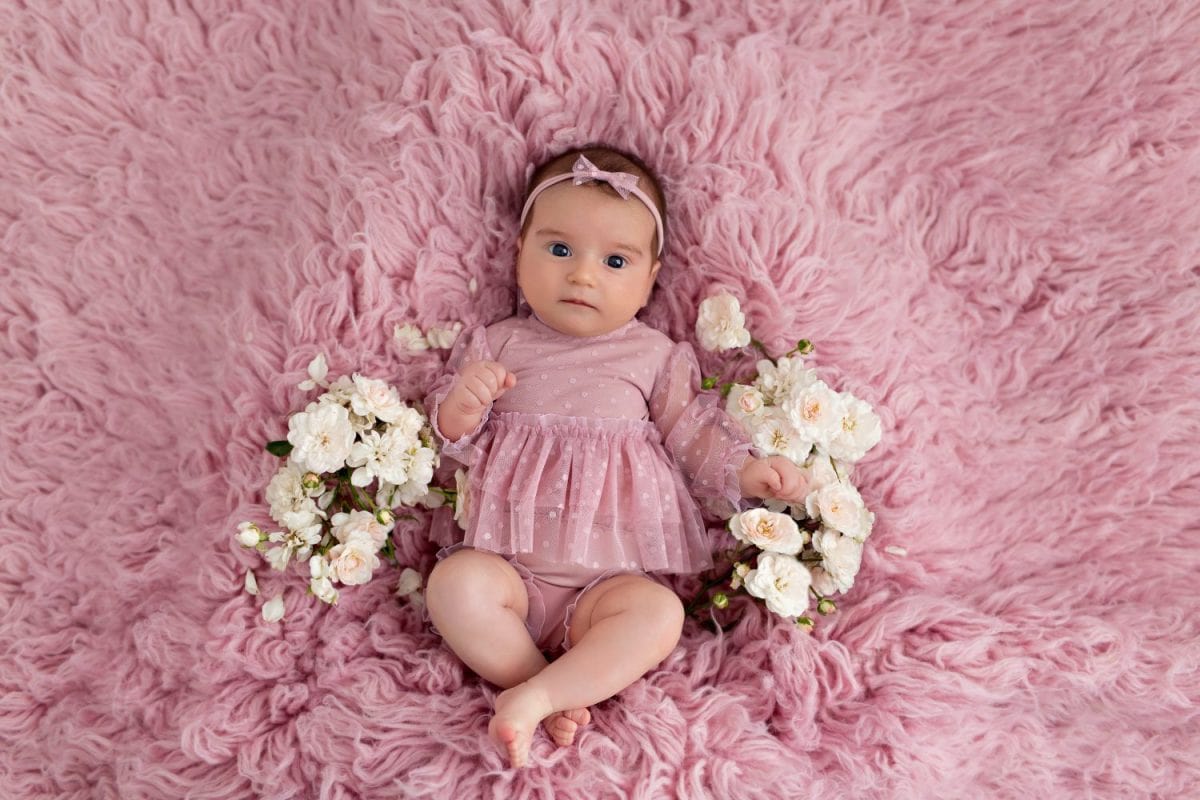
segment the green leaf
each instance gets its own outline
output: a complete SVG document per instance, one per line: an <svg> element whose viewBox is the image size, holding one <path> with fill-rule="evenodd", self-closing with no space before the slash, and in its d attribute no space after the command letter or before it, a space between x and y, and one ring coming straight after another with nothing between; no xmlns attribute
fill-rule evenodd
<svg viewBox="0 0 1200 800"><path fill-rule="evenodd" d="M287 457L293 449L293 445L286 440L269 441L266 446L266 450L273 455L280 457Z"/></svg>

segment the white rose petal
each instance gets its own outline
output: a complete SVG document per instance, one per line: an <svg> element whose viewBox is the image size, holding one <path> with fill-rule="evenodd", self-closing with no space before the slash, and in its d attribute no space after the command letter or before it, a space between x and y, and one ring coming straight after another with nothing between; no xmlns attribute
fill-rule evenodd
<svg viewBox="0 0 1200 800"><path fill-rule="evenodd" d="M815 519L820 519L823 524L861 542L870 535L875 515L866 509L860 494L854 486L848 483L843 482L829 485L809 495L806 501L806 509L809 516Z"/></svg>
<svg viewBox="0 0 1200 800"><path fill-rule="evenodd" d="M262 611L262 616L265 621L270 622L279 622L284 616L285 607L282 594L264 604Z"/></svg>
<svg viewBox="0 0 1200 800"><path fill-rule="evenodd" d="M289 418L289 430L287 438L294 448L290 455L291 462L299 467L302 472L308 470L319 473L335 472L343 467L352 447L355 435L350 423L349 413L344 406L328 404L310 404L307 411L294 414Z"/></svg>
<svg viewBox="0 0 1200 800"><path fill-rule="evenodd" d="M469 484L466 471L457 468L454 475L456 484L456 499L454 513L454 520L465 530L466 520L470 511L470 507Z"/></svg>
<svg viewBox="0 0 1200 800"><path fill-rule="evenodd" d="M755 546L764 551L793 555L799 553L805 543L805 535L790 516L759 508L737 514L729 521L729 528L736 539Z"/></svg>
<svg viewBox="0 0 1200 800"><path fill-rule="evenodd" d="M463 328L463 322L456 322L447 328L434 327L429 329L426 334L427 339L430 347L437 349L448 349L453 346Z"/></svg>
<svg viewBox="0 0 1200 800"><path fill-rule="evenodd" d="M323 353L320 353L310 362L307 368L309 379L302 381L297 387L303 390L310 390L322 385L327 374L327 364Z"/></svg>
<svg viewBox="0 0 1200 800"><path fill-rule="evenodd" d="M907 556L907 551L905 548L897 546L888 546L884 548L887 553L901 557Z"/></svg>
<svg viewBox="0 0 1200 800"><path fill-rule="evenodd" d="M745 326L745 318L740 309L739 301L729 293L723 292L705 299L700 305L699 314L696 325L697 338L704 349L712 351L744 347L750 343L751 337Z"/></svg>
<svg viewBox="0 0 1200 800"><path fill-rule="evenodd" d="M469 280L467 288L469 293L473 295L477 293L478 289L478 283L476 278L473 277Z"/></svg>
<svg viewBox="0 0 1200 800"><path fill-rule="evenodd" d="M245 575L244 584L245 591L252 595L258 595L259 593L257 583L253 571L247 570Z"/></svg>
<svg viewBox="0 0 1200 800"><path fill-rule="evenodd" d="M422 583L422 578L420 573L413 569L405 567L400 576L396 591L397 595L403 597L418 591L421 587Z"/></svg>
<svg viewBox="0 0 1200 800"><path fill-rule="evenodd" d="M401 348L408 351L415 352L424 351L428 349L429 345L419 328L412 324L408 323L403 325L396 325L394 329L394 339Z"/></svg>
<svg viewBox="0 0 1200 800"><path fill-rule="evenodd" d="M808 607L812 576L808 569L793 556L775 553L763 553L758 557L757 566L744 577L746 591L753 596L764 600L769 610L786 617L794 617L804 613Z"/></svg>

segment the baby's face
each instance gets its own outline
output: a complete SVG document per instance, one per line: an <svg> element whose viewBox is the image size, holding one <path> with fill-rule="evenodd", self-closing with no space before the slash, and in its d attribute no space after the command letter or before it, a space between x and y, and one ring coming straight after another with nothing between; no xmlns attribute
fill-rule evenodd
<svg viewBox="0 0 1200 800"><path fill-rule="evenodd" d="M534 202L525 236L518 242L517 281L528 303L543 322L561 333L582 337L602 335L627 324L647 302L660 265L650 247L656 226L648 209L636 198L623 199L594 185L576 186L569 180L546 189Z"/></svg>

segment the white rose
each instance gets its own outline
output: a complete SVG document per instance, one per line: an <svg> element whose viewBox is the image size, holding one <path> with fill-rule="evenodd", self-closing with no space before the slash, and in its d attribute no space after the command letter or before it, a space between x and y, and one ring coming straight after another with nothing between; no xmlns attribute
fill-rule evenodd
<svg viewBox="0 0 1200 800"><path fill-rule="evenodd" d="M426 335L430 347L438 349L448 349L453 346L463 328L463 322L456 322L447 328L434 327L429 329Z"/></svg>
<svg viewBox="0 0 1200 800"><path fill-rule="evenodd" d="M277 472L270 481L266 490L266 499L270 507L270 516L280 524L288 524L284 518L295 519L288 514L297 514L304 518L297 521L297 525L309 524L320 516L317 505L303 485L303 478L305 471L289 460Z"/></svg>
<svg viewBox="0 0 1200 800"><path fill-rule="evenodd" d="M432 480L436 456L433 450L425 447L413 447L407 453L407 470L408 480L397 487L402 505L414 506L427 494L429 482Z"/></svg>
<svg viewBox="0 0 1200 800"><path fill-rule="evenodd" d="M351 483L358 487L368 486L377 476L392 484L401 484L408 480L408 470L410 459L407 449L409 443L400 430L390 429L382 433L372 431L366 432L352 447L346 463L355 469L351 476Z"/></svg>
<svg viewBox="0 0 1200 800"><path fill-rule="evenodd" d="M779 359L777 365L766 359L757 361L758 376L753 383L759 389L768 405L779 405L795 393L817 382L815 370L805 367L803 359L799 357L784 357Z"/></svg>
<svg viewBox="0 0 1200 800"><path fill-rule="evenodd" d="M381 562L376 553L377 549L371 537L361 533L358 533L346 541L331 548L327 554L332 575L339 582L349 585L358 585L370 581L373 571L379 567Z"/></svg>
<svg viewBox="0 0 1200 800"><path fill-rule="evenodd" d="M768 609L777 614L788 617L794 617L804 613L809 606L809 591L811 584L811 572L793 556L774 553L763 553L758 558L757 567L745 575L744 584L749 594L765 601Z"/></svg>
<svg viewBox="0 0 1200 800"><path fill-rule="evenodd" d="M741 421L744 427L749 427L753 424L752 419L762 414L765 406L762 393L756 387L738 384L734 384L731 388L726 401L726 412L731 416Z"/></svg>
<svg viewBox="0 0 1200 800"><path fill-rule="evenodd" d="M383 381L354 374L355 393L350 399L351 411L365 418L373 417L388 423L395 422L407 407L400 398L396 389Z"/></svg>
<svg viewBox="0 0 1200 800"><path fill-rule="evenodd" d="M356 536L363 536L372 543L376 550L381 549L386 543L388 534L395 524L385 525L381 524L371 512L362 510L349 511L336 514L330 520L332 528L331 533L338 542L345 543Z"/></svg>
<svg viewBox="0 0 1200 800"><path fill-rule="evenodd" d="M781 455L798 464L803 462L812 451L813 443L799 433L786 414L775 408L770 408L756 417L743 419L743 424L748 428L752 443L762 456Z"/></svg>
<svg viewBox="0 0 1200 800"><path fill-rule="evenodd" d="M299 412L290 416L287 440L294 446L290 456L290 461L300 467L301 471L308 470L319 473L335 472L343 467L352 447L355 435L350 423L349 413L344 406L332 404L310 404L305 412Z"/></svg>
<svg viewBox="0 0 1200 800"><path fill-rule="evenodd" d="M729 522L729 528L736 539L755 546L764 551L793 555L797 554L802 548L805 542L805 535L790 516L760 508L736 514Z"/></svg>
<svg viewBox="0 0 1200 800"><path fill-rule="evenodd" d="M745 326L745 318L741 311L738 300L726 291L705 299L700 305L696 328L698 340L704 349L712 351L744 347L750 343L751 337Z"/></svg>
<svg viewBox="0 0 1200 800"><path fill-rule="evenodd" d="M470 505L469 484L466 471L462 469L457 469L454 474L456 485L456 498L454 512L454 519L465 531L465 522L468 516L470 509Z"/></svg>
<svg viewBox="0 0 1200 800"><path fill-rule="evenodd" d="M813 442L822 449L828 451L828 446L841 422L843 408L840 396L823 382L819 381L794 391L780 403L793 425L802 437Z"/></svg>
<svg viewBox="0 0 1200 800"><path fill-rule="evenodd" d="M427 350L429 346L425 338L418 327L410 323L402 325L396 325L393 332L394 339L400 347L404 350L415 352L423 351Z"/></svg>
<svg viewBox="0 0 1200 800"><path fill-rule="evenodd" d="M861 542L870 535L875 515L867 510L857 489L849 483L842 482L828 485L809 495L806 501L806 511L810 517L821 520L823 524Z"/></svg>
<svg viewBox="0 0 1200 800"><path fill-rule="evenodd" d="M823 557L822 568L831 583L839 593L847 591L852 587L861 565L863 546L861 542L832 530L823 529L813 536L813 546ZM824 595L832 594L818 587L817 591Z"/></svg>
<svg viewBox="0 0 1200 800"><path fill-rule="evenodd" d="M262 612L262 616L265 621L270 622L278 622L283 618L285 609L283 598L280 594L263 605Z"/></svg>
<svg viewBox="0 0 1200 800"><path fill-rule="evenodd" d="M319 543L322 537L321 532L321 524L319 521L313 524L284 531L276 531L271 533L267 539L271 542L280 545L267 551L265 556L274 569L283 572L293 557L301 561L306 560L310 556L312 548Z"/></svg>
<svg viewBox="0 0 1200 800"><path fill-rule="evenodd" d="M859 460L880 441L882 434L880 419L873 411L870 405L848 393L842 393L840 424L836 426L827 448L830 456L840 461L853 463Z"/></svg>

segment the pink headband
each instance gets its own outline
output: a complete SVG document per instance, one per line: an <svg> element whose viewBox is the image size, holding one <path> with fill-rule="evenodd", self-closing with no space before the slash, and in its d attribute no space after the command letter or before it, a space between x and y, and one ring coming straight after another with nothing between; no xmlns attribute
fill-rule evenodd
<svg viewBox="0 0 1200 800"><path fill-rule="evenodd" d="M578 185L593 181L601 181L609 183L623 199L627 199L631 193L646 206L652 215L656 225L658 236L658 250L656 255L661 255L664 242L664 230L661 217L656 206L648 195L637 187L640 178L632 174L621 172L609 172L600 170L581 154L574 163L572 172L554 176L542 182L533 189L525 203L520 218L520 224L522 228L537 196L551 186L569 179L574 179L574 184Z"/></svg>

